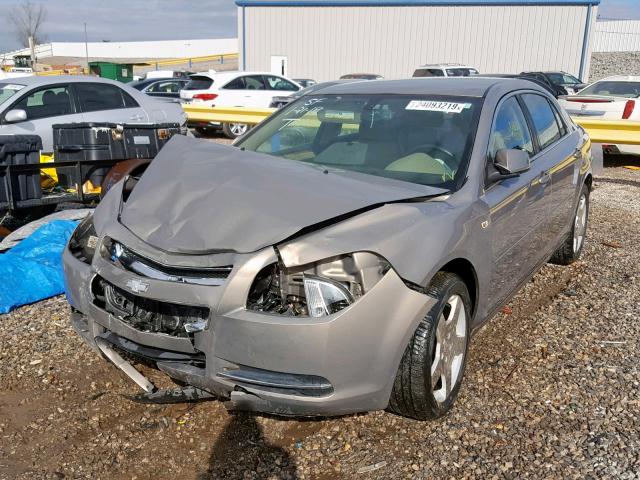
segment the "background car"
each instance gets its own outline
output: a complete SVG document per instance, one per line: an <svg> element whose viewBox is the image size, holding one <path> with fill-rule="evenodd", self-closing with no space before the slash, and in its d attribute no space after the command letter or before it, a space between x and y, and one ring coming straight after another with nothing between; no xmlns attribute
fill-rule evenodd
<svg viewBox="0 0 640 480"><path fill-rule="evenodd" d="M150 96L173 101L179 101L180 97L180 90L184 88L189 81L187 78L176 78L171 77L167 78L152 78L128 83L127 85L140 91Z"/></svg>
<svg viewBox="0 0 640 480"><path fill-rule="evenodd" d="M304 88L309 87L316 84L317 83L315 80L311 79L300 79L296 78L298 79L293 79L294 81Z"/></svg>
<svg viewBox="0 0 640 480"><path fill-rule="evenodd" d="M383 76L378 74L364 73L352 73L350 74L346 74L341 76L340 79L349 79L370 80L379 80L384 78Z"/></svg>
<svg viewBox="0 0 640 480"><path fill-rule="evenodd" d="M44 152L53 152L53 124L80 122L147 123L165 122L186 124L186 115L179 105L152 98L122 83L101 78L81 76L32 76L0 81L0 134L36 134L41 137Z"/></svg>
<svg viewBox="0 0 640 480"><path fill-rule="evenodd" d="M218 73L201 73L192 75L189 82L180 93L181 103L211 106L270 107L274 96L283 96L290 95L300 90L301 86L292 80L275 74L259 72L220 72ZM224 134L228 137L233 139L245 133L249 128L248 124L234 123L225 123L221 125L213 122L206 123L199 122L189 124L202 134L206 134L208 129L222 127Z"/></svg>
<svg viewBox="0 0 640 480"><path fill-rule="evenodd" d="M562 95L566 95L566 91L564 88L555 86L547 81L544 81L534 76L525 75L521 74L477 74L478 77L505 78L523 79L534 83L540 86L546 90L550 93L556 98Z"/></svg>
<svg viewBox="0 0 640 480"><path fill-rule="evenodd" d="M452 63L446 63L442 64L429 64L418 67L414 72L412 76L415 77L455 77L476 75L480 72L476 68L460 64Z"/></svg>
<svg viewBox="0 0 640 480"><path fill-rule="evenodd" d="M560 103L571 116L619 120L640 120L640 76L612 76L597 81L582 89L578 94L565 96L560 98ZM603 145L603 151L612 154L622 153L640 155L640 146L628 145Z"/></svg>
<svg viewBox="0 0 640 480"><path fill-rule="evenodd" d="M586 84L574 76L562 71L549 71L547 72L522 72L521 75L534 77L544 83L547 83L565 91L563 94L574 94L586 86Z"/></svg>

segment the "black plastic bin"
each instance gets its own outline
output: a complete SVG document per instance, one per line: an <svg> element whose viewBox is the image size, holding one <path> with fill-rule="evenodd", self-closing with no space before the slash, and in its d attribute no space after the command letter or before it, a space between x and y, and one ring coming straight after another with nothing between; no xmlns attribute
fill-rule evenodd
<svg viewBox="0 0 640 480"><path fill-rule="evenodd" d="M154 158L167 141L174 135L180 133L180 125L177 123L156 123L144 124L138 123L136 124L124 124L123 126L127 157L128 159Z"/></svg>
<svg viewBox="0 0 640 480"><path fill-rule="evenodd" d="M0 166L13 165L40 164L41 138L36 135L0 135ZM40 199L42 195L39 170L32 173L17 174L13 172L10 180L7 174L3 167L0 171L0 203L5 203L9 201L9 192L15 201L19 201L35 199Z"/></svg>

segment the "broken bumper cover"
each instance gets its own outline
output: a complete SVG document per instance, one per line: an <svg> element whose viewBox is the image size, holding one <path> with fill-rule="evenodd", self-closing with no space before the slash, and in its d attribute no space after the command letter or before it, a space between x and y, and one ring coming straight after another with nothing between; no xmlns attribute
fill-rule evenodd
<svg viewBox="0 0 640 480"><path fill-rule="evenodd" d="M400 360L409 339L420 321L435 302L433 298L408 288L394 271L390 270L373 289L352 305L337 313L319 318L282 316L249 311L244 308L247 291L257 269L273 260L273 250L239 257L232 273L222 286L186 285L140 277L116 267L98 256L88 265L76 259L67 249L63 256L67 296L72 308L72 321L74 328L88 344L98 351L96 340L109 343L117 350L152 362L170 377L228 400L229 408L287 415L336 415L386 408ZM141 294L147 298L185 304L207 306L211 312L207 329L194 333L190 339L139 331L95 304L90 287L97 275L117 285L126 285L126 279L137 279L149 284L148 290Z"/></svg>

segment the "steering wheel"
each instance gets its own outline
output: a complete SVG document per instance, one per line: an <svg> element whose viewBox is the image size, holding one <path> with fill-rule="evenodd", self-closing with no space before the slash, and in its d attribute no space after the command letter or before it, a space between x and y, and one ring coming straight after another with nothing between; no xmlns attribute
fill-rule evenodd
<svg viewBox="0 0 640 480"><path fill-rule="evenodd" d="M416 153L425 153L430 154L434 149L444 154L452 159L452 160L456 160L456 156L449 151L437 145L425 143L426 144L421 144L413 148L407 155L410 155Z"/></svg>
<svg viewBox="0 0 640 480"><path fill-rule="evenodd" d="M423 153L427 154L431 157L434 150L443 153L447 157L457 164L457 157L453 153L448 150L437 145L433 144L425 143L427 144L421 144L413 148L408 154L409 155L416 153ZM444 159L434 158L434 160L440 164L445 171L445 175L452 179L455 177L455 171L451 169Z"/></svg>

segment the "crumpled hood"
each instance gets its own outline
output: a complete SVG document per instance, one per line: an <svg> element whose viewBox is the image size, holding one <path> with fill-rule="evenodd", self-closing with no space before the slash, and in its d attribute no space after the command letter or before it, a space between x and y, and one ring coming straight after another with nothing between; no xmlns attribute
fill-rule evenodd
<svg viewBox="0 0 640 480"><path fill-rule="evenodd" d="M174 136L154 160L134 189L122 209L121 223L146 243L165 251L179 253L199 253L221 251L252 252L280 242L305 228L366 208L390 202L442 194L446 190L352 172L328 171L302 163L181 136Z"/></svg>

